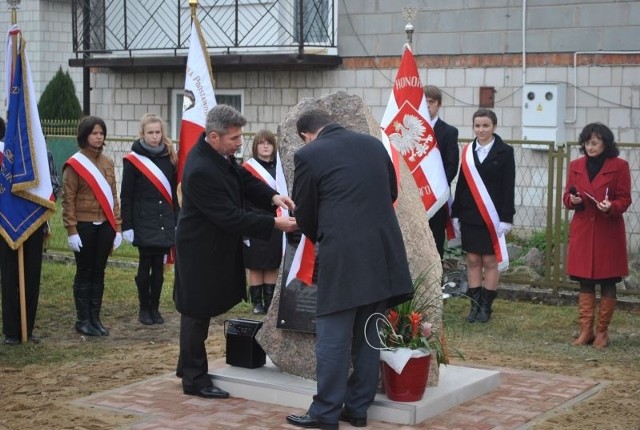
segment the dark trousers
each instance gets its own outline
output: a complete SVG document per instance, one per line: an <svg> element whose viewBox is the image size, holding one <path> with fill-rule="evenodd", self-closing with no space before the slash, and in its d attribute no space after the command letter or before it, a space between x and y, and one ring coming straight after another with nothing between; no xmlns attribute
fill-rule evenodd
<svg viewBox="0 0 640 430"><path fill-rule="evenodd" d="M367 345L364 334L365 324L371 314L384 311L387 305L384 301L317 317L316 324L317 392L309 409L309 415L324 423L337 423L343 403L350 417L366 417L368 409L375 397L378 385L380 351ZM380 347L374 317L367 327L367 338L373 346ZM350 360L353 367L352 375L348 374Z"/></svg>
<svg viewBox="0 0 640 430"><path fill-rule="evenodd" d="M2 308L3 334L8 337L21 338L21 323L19 293L18 252L11 249L4 240L0 240L0 278L2 297ZM39 298L41 269L44 235L44 229L40 226L23 244L25 286L27 337L31 337L35 321Z"/></svg>
<svg viewBox="0 0 640 430"><path fill-rule="evenodd" d="M437 249L441 259L443 258L444 252L444 246L446 235L446 230L445 230L447 215L447 203L445 203L432 217L429 221L429 225L432 232Z"/></svg>
<svg viewBox="0 0 640 430"><path fill-rule="evenodd" d="M113 247L113 243L115 236L115 232L109 223L105 221L98 225L91 222L78 222L77 229L83 245L80 249L80 252L74 252L76 264L76 271L74 282L77 285L104 285L105 270L108 258Z"/></svg>
<svg viewBox="0 0 640 430"><path fill-rule="evenodd" d="M181 313L180 328L180 353L177 371L182 374L182 379L183 391L192 392L207 388L213 385L208 373L208 363L205 342L208 336L208 332L210 323L210 318L191 318Z"/></svg>
<svg viewBox="0 0 640 430"><path fill-rule="evenodd" d="M138 290L139 302L141 308L145 308L158 309L164 278L164 254L146 254L140 250L139 257L138 271L135 279Z"/></svg>

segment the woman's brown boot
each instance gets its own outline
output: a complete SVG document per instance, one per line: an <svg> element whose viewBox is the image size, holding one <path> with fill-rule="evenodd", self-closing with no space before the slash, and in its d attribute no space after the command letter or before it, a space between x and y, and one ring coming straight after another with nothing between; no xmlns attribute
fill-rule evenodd
<svg viewBox="0 0 640 430"><path fill-rule="evenodd" d="M576 346L589 344L592 343L595 337L594 332L593 325L595 313L595 307L596 297L595 293L580 293L578 302L579 314L580 333L577 339L572 344Z"/></svg>
<svg viewBox="0 0 640 430"><path fill-rule="evenodd" d="M618 300L614 298L602 297L600 301L600 305L599 309L595 340L593 342L593 347L598 348L602 348L607 347L609 342L608 329L610 323L614 312L617 301Z"/></svg>

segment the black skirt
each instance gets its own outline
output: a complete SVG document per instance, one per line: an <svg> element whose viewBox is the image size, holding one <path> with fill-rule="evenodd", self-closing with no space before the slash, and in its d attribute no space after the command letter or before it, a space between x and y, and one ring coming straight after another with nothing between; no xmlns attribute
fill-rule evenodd
<svg viewBox="0 0 640 430"><path fill-rule="evenodd" d="M251 238L244 238L249 240L250 246L243 244L244 261L246 269L259 270L272 270L280 268L282 256L283 233L277 230L273 230L270 239L267 241Z"/></svg>
<svg viewBox="0 0 640 430"><path fill-rule="evenodd" d="M485 225L480 225L461 223L460 230L461 228L461 246L464 251L471 253L485 255L494 255L495 253L489 232Z"/></svg>

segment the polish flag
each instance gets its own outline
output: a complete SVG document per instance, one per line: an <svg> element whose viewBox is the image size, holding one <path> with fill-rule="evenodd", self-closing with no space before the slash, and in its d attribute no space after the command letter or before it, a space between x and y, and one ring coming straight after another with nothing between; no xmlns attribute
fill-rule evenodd
<svg viewBox="0 0 640 430"><path fill-rule="evenodd" d="M188 153L205 129L206 117L210 109L217 105L214 90L214 83L210 61L198 19L194 15L192 24L189 49L186 68L182 118L179 140L178 161L178 182L181 182L183 168Z"/></svg>
<svg viewBox="0 0 640 430"><path fill-rule="evenodd" d="M309 240L303 234L296 250L288 275L286 283L287 287L295 278L299 280L307 286L311 286L313 281L312 280L315 267L315 250L314 243Z"/></svg>
<svg viewBox="0 0 640 430"><path fill-rule="evenodd" d="M440 153L433 130L428 120L429 116L426 100L413 54L409 45L405 45L400 67L398 71L385 113L381 122L382 140L393 161L399 182L399 161L401 156L409 168L419 191L428 218L432 217L448 200L450 193Z"/></svg>

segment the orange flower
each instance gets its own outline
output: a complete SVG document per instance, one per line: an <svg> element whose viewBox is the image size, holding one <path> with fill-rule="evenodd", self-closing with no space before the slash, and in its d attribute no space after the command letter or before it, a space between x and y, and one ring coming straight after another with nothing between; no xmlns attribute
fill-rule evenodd
<svg viewBox="0 0 640 430"><path fill-rule="evenodd" d="M409 314L409 319L411 326L411 331L412 339L415 339L418 335L420 327L420 323L422 319L422 315L416 311L412 311L410 315Z"/></svg>

